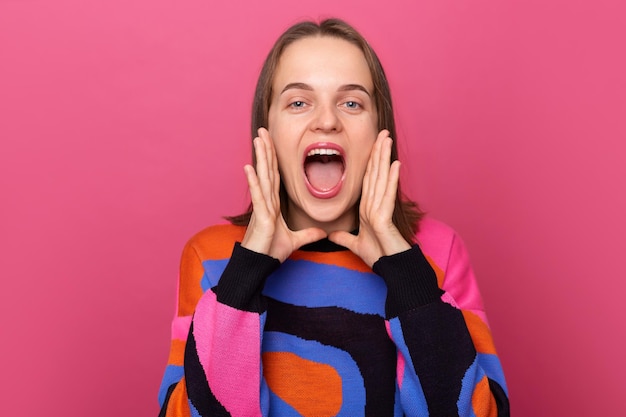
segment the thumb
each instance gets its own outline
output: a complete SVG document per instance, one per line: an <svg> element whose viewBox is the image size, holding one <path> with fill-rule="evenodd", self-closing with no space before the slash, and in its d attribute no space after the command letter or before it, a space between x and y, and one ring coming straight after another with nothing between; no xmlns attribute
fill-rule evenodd
<svg viewBox="0 0 626 417"><path fill-rule="evenodd" d="M345 231L334 231L328 236L329 240L337 244L345 247L354 252L354 248L356 244L357 236Z"/></svg>
<svg viewBox="0 0 626 417"><path fill-rule="evenodd" d="M294 247L297 249L305 245L319 240L327 236L325 231L319 228L308 228L293 232L294 243Z"/></svg>

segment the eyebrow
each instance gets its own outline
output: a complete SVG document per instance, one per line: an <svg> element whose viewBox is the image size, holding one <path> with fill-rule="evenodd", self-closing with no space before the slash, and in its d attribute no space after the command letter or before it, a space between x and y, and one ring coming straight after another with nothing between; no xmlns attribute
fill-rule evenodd
<svg viewBox="0 0 626 417"><path fill-rule="evenodd" d="M370 98L371 96L370 92L363 86L359 84L347 84L339 87L338 91L344 92L349 91L357 90L365 92ZM313 91L313 87L305 83L297 82L295 83L290 83L285 86L281 92L281 94L290 89L300 89L309 91Z"/></svg>

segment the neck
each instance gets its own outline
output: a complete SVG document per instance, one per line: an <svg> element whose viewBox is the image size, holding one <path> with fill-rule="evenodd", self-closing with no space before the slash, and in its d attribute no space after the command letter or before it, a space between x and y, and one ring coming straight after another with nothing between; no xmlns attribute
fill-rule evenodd
<svg viewBox="0 0 626 417"><path fill-rule="evenodd" d="M351 232L357 228L357 215L356 210L350 210L339 217L330 221L319 221L294 207L290 207L283 215L289 228L295 231L313 227L321 229L325 231L327 235L335 231L342 231Z"/></svg>

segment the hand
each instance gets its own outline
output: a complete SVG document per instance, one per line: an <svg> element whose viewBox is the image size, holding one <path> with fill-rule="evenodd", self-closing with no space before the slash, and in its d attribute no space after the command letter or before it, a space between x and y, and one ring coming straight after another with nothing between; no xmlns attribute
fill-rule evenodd
<svg viewBox="0 0 626 417"><path fill-rule="evenodd" d="M346 247L359 256L367 264L371 267L382 256L395 254L410 249L410 244L404 239L392 220L394 209L399 177L400 161L391 162L391 149L392 141L387 130L383 130L379 134L373 147L364 177L359 212L359 234L355 236L345 231L335 231L328 236L331 241Z"/></svg>
<svg viewBox="0 0 626 417"><path fill-rule="evenodd" d="M272 140L267 129L261 128L257 131L259 135L253 142L257 162L256 170L250 165L246 165L244 168L252 200L253 212L241 245L248 249L271 256L282 262L290 256L292 252L304 245L326 237L326 233L322 229L311 228L295 231L289 229L281 213L279 192L280 186L280 176L278 170L278 163Z"/></svg>

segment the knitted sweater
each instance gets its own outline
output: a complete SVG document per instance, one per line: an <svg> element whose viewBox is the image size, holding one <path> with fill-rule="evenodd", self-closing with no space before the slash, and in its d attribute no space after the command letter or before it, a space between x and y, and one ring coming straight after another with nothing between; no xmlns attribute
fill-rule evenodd
<svg viewBox="0 0 626 417"><path fill-rule="evenodd" d="M177 313L172 325L171 351L159 394L162 416L374 416L509 416L508 393L501 365L496 353L475 278L463 242L447 225L425 218L411 250L379 259L371 269L351 252L325 239L306 246L295 252L282 264L271 257L250 251L238 245L246 231L243 227L220 225L207 228L192 238L183 251L178 291Z"/></svg>

